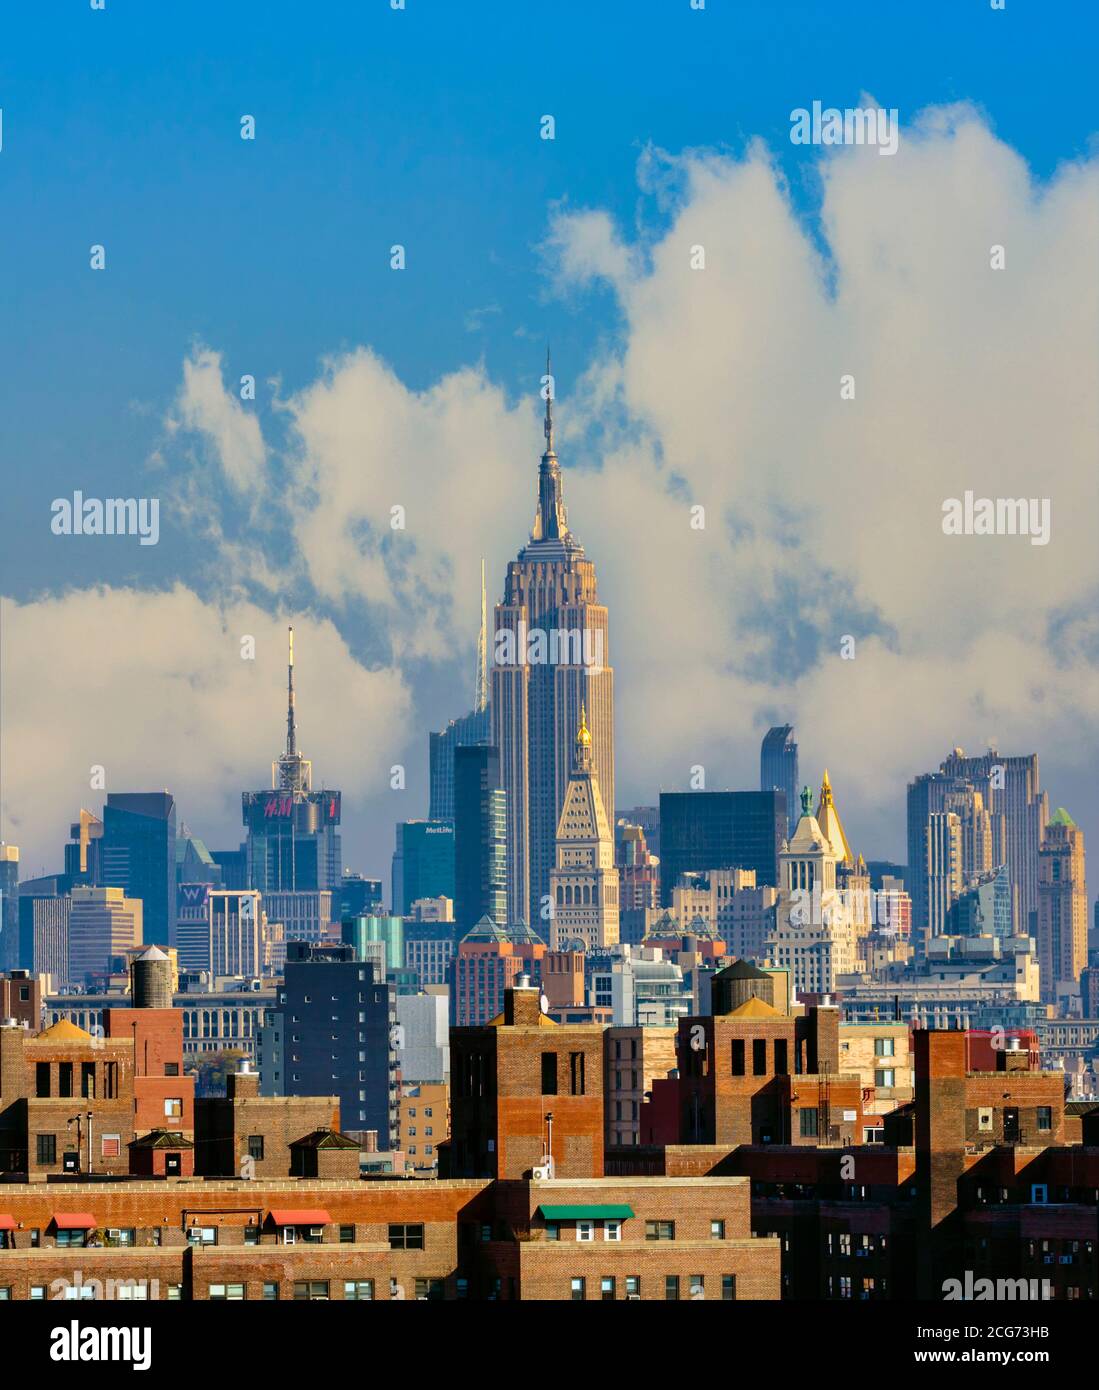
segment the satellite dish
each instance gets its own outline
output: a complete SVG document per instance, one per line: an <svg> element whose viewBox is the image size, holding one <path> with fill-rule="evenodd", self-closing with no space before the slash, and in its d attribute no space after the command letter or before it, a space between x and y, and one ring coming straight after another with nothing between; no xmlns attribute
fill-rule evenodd
<svg viewBox="0 0 1099 1390"><path fill-rule="evenodd" d="M548 998L543 991L540 996L540 1009L543 1014L548 1014L549 1010L549 1003Z"/></svg>

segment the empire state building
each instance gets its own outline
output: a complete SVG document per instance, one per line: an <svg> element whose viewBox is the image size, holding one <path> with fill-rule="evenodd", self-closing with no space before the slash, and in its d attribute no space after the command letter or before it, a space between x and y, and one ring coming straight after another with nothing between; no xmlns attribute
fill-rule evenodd
<svg viewBox="0 0 1099 1390"><path fill-rule="evenodd" d="M553 388L547 361L545 448L539 468L537 508L529 542L508 566L502 603L495 606L493 665L491 673L493 730L507 804L508 905L510 922L528 921L547 940L551 923L550 874L555 864L557 828L571 773L575 735L584 709L609 824L614 825L613 671L610 665L607 609L598 602L595 567L569 529L553 435Z"/></svg>

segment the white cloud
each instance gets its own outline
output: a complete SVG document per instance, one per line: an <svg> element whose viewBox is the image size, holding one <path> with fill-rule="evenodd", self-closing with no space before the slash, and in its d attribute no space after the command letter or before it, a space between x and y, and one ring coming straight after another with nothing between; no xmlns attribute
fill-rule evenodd
<svg viewBox="0 0 1099 1390"><path fill-rule="evenodd" d="M127 589L87 590L21 605L5 601L4 817L10 839L22 848L22 877L60 870L61 845L80 806L99 810L104 792L90 790L90 768L104 766L107 791L170 789L187 823L214 848L235 847L242 839L239 792L269 785L271 765L285 741L286 625L296 623L296 686L301 748L313 760L314 782L343 787L352 815L371 796L388 794L389 768L401 746L417 733L409 719L409 693L397 671L362 669L331 622L293 614L271 615L246 602L222 608L203 603L193 592L180 585L168 592L143 593ZM241 637L255 637L255 660L241 659ZM361 857L361 842L353 839L354 856Z"/></svg>
<svg viewBox="0 0 1099 1390"><path fill-rule="evenodd" d="M661 216L629 240L604 209L552 213L546 247L556 284L582 312L584 286L610 286L621 313L621 336L558 407L570 524L596 563L616 670L619 806L683 785L690 765L704 763L709 787L756 785L760 734L773 718L797 723L807 781L828 764L853 840L869 856L903 852L903 783L960 744L1042 753L1045 778L1076 790L1099 746L1099 638L1091 615L1097 579L1095 463L1099 366L1097 163L1064 166L1042 187L972 110L951 107L903 125L899 151L805 149L822 173L819 226L799 217L767 152L755 144L743 158L645 151L638 179ZM493 596L531 525L539 444L536 361L525 397L512 403L479 366L454 371L423 392L410 390L372 350L333 357L313 383L279 403L285 443L278 451L223 383L219 355L203 349L186 364L177 422L207 441L255 516L285 516L283 550L264 550L262 534L217 533L233 581L245 575L278 599L304 576L320 608L339 621L359 611L417 695L444 683L452 716L468 708L469 692L449 689L475 638L480 556L487 556ZM216 612L178 594L141 600L88 596L63 599L62 635L85 655L57 688L77 691L97 649L89 633L157 630L125 660L112 753L140 783L158 737L177 748L158 701L192 734L221 718L192 788L247 786L276 750L228 655L209 672L217 698L192 678L196 638L228 646ZM407 695L393 671L368 676L336 644L309 751L320 770L330 756L346 789L370 786L378 771L358 744L358 728L403 714ZM1032 548L1025 538L945 538L942 501L970 489L982 495L1051 498L1052 543ZM66 693L65 716L23 718L37 758L67 777L74 806L104 725ZM421 794L398 810L374 806L372 868L388 853L391 822L427 809ZM73 727L63 756L34 743L34 728ZM178 604L193 638L172 654L169 603ZM601 469L583 468L572 439L599 439ZM387 729L387 742L424 741L426 727ZM690 504L706 506L706 530L690 528ZM842 635L857 637L855 661L839 660ZM990 270L990 247L1005 246L1007 270ZM855 376L855 401L840 400L840 375ZM152 730L131 739L138 713L148 711ZM390 529L395 505L406 508L407 530ZM690 268L694 245L705 247L705 270Z"/></svg>

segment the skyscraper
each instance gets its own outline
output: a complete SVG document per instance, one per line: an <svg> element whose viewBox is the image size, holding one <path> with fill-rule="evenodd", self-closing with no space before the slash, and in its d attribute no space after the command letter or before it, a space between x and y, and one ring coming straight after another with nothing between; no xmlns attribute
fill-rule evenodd
<svg viewBox="0 0 1099 1390"><path fill-rule="evenodd" d="M341 877L341 840L338 832L341 816L341 792L329 789L312 791L312 765L298 750L294 682L293 628L289 629L287 737L285 750L272 765L272 790L242 793L243 822L247 832L247 886L263 893L338 889Z"/></svg>
<svg viewBox="0 0 1099 1390"><path fill-rule="evenodd" d="M0 842L0 970L11 970L20 966L19 915L19 851L16 846Z"/></svg>
<svg viewBox="0 0 1099 1390"><path fill-rule="evenodd" d="M369 964L356 960L351 945L292 942L288 947L283 986L279 991L277 1017L284 1037L282 1094L303 1096L336 1095L339 1099L341 1129L353 1132L377 1130L379 1146L390 1147L395 1139L397 1111L396 1063L391 1027L395 1020L393 986L375 976Z"/></svg>
<svg viewBox="0 0 1099 1390"><path fill-rule="evenodd" d="M704 872L718 867L755 869L757 885L778 886L778 857L781 843L789 836L783 791L719 791L661 792L660 798L661 854L660 859L661 903L671 907L673 891L680 875L691 870Z"/></svg>
<svg viewBox="0 0 1099 1390"><path fill-rule="evenodd" d="M592 741L582 704L572 769L557 828L555 865L550 874L552 913L549 936L551 950L581 950L590 952L615 946L619 939L619 874L615 864L615 847L609 821L604 808L592 752Z"/></svg>
<svg viewBox="0 0 1099 1390"><path fill-rule="evenodd" d="M414 901L421 898L454 897L455 851L455 830L452 822L410 821L397 824L395 849L392 861L391 910L400 917L408 914Z"/></svg>
<svg viewBox="0 0 1099 1390"><path fill-rule="evenodd" d="M431 733L429 745L429 820L453 820L455 813L455 752L458 747L489 745L492 740L491 717L489 710L487 651L487 609L484 560L481 565L481 623L478 647L477 679L473 709L463 717L451 721L444 731Z"/></svg>
<svg viewBox="0 0 1099 1390"><path fill-rule="evenodd" d="M936 773L924 774L909 783L907 800L908 884L913 906L913 940L922 944L929 926L927 888L923 873L925 833L931 812L952 811L972 823L963 833L963 854L976 874L987 872L993 866L1006 865L1014 897L1013 921L1016 934L1033 934L1032 914L1037 913L1038 854L1048 815L1048 797L1040 788L1037 755L1003 757L991 748L984 754L968 758L960 748L955 748ZM968 812L955 800L960 792L968 799ZM991 863L986 852L991 837Z"/></svg>
<svg viewBox="0 0 1099 1390"><path fill-rule="evenodd" d="M925 942L945 932L949 910L964 888L962 869L962 834L960 817L954 812L945 810L930 813L924 833L923 882L927 906L927 925Z"/></svg>
<svg viewBox="0 0 1099 1390"><path fill-rule="evenodd" d="M1045 1003L1056 1003L1060 991L1074 990L1087 961L1087 933L1088 921L1083 833L1064 809L1059 807L1046 827L1039 858L1039 903L1037 921L1041 998Z"/></svg>
<svg viewBox="0 0 1099 1390"><path fill-rule="evenodd" d="M141 900L145 941L163 946L175 945L176 919L176 809L173 795L165 791L152 793L109 793L104 811L102 834L99 844L99 886L121 888L127 897Z"/></svg>
<svg viewBox="0 0 1099 1390"><path fill-rule="evenodd" d="M540 463L537 507L529 542L509 564L502 602L496 606L491 674L493 741L500 751L502 783L507 796L508 898L510 921L539 922L554 862L556 830L570 775L574 737L584 703L607 819L613 827L615 786L613 672L610 663L607 609L598 602L595 567L568 528L560 468L554 446L552 406L555 392L547 358L545 425L546 448Z"/></svg>
<svg viewBox="0 0 1099 1390"><path fill-rule="evenodd" d="M812 793L806 786L801 797L802 812L794 833L780 852L780 882L772 932L766 950L773 964L790 971L795 990L825 995L835 991L837 976L854 973L858 966L856 925L849 907L837 893L837 866L843 862L843 837L837 816L824 826L812 814Z"/></svg>
<svg viewBox="0 0 1099 1390"><path fill-rule="evenodd" d="M761 791L780 790L785 794L788 829L791 836L799 818L798 783L798 749L793 727L788 725L770 727L762 741L760 760L760 787Z"/></svg>
<svg viewBox="0 0 1099 1390"><path fill-rule="evenodd" d="M121 887L73 887L69 919L69 949L68 980L83 987L89 979L109 973L114 959L121 957L131 948L143 944L143 905L141 900L127 896Z"/></svg>
<svg viewBox="0 0 1099 1390"><path fill-rule="evenodd" d="M506 797L501 785L499 752L494 746L465 746L454 750L455 873L454 880L454 912L457 938L464 936L484 915L501 924L507 921Z"/></svg>
<svg viewBox="0 0 1099 1390"><path fill-rule="evenodd" d="M207 896L210 971L215 976L234 976L257 977L262 973L262 928L264 920L260 894L254 890L241 891L214 889Z"/></svg>

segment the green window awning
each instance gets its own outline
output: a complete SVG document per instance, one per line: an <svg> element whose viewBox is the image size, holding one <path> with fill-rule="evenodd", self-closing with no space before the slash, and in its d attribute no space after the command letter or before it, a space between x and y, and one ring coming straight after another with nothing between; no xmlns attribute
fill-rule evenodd
<svg viewBox="0 0 1099 1390"><path fill-rule="evenodd" d="M623 1204L594 1204L592 1205L540 1205L538 1209L545 1220L552 1222L592 1220L623 1220L634 1216L633 1208Z"/></svg>

